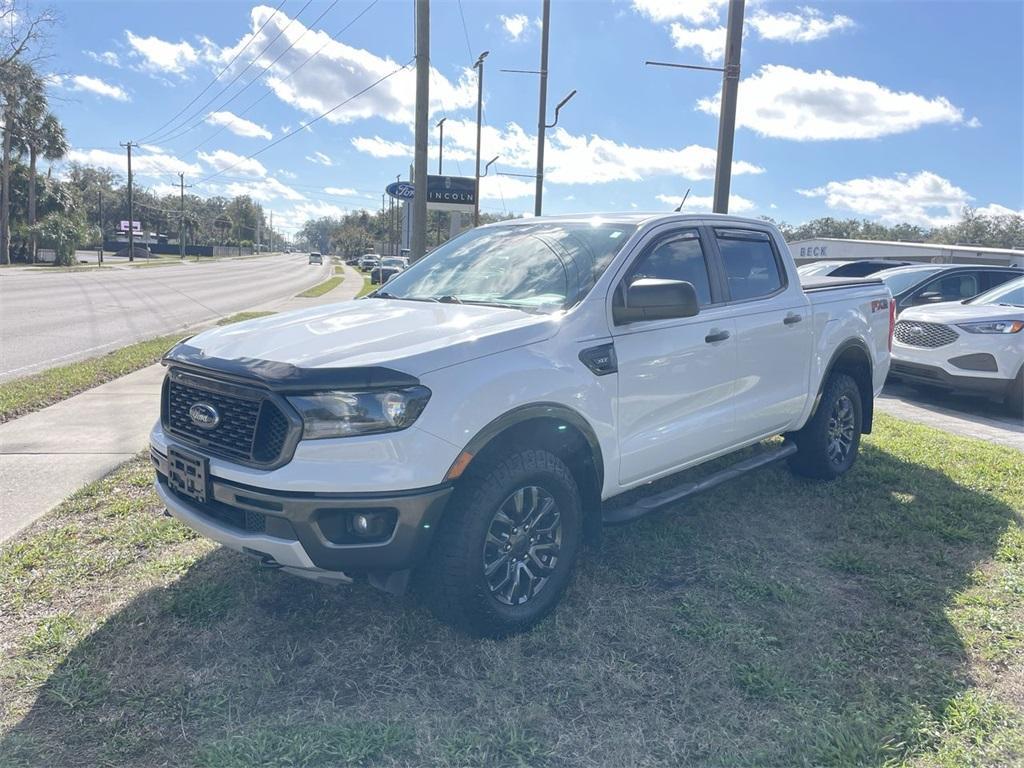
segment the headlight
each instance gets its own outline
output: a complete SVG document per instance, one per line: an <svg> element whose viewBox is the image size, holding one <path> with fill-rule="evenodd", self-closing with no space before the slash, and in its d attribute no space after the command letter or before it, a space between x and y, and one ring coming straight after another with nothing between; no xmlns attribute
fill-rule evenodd
<svg viewBox="0 0 1024 768"><path fill-rule="evenodd" d="M1001 320L999 321L990 321L960 324L959 323L958 327L970 333L993 334L1008 334L1017 333L1024 329L1024 321L1020 320Z"/></svg>
<svg viewBox="0 0 1024 768"><path fill-rule="evenodd" d="M412 424L422 412L431 395L431 391L422 385L399 389L362 392L338 391L287 397L289 403L296 408L303 420L303 439L316 439L342 437L402 430Z"/></svg>

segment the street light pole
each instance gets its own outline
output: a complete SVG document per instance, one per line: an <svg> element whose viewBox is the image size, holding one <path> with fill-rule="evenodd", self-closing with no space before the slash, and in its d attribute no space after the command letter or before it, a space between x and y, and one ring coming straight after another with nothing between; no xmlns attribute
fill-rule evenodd
<svg viewBox="0 0 1024 768"><path fill-rule="evenodd" d="M548 56L549 38L550 0L543 0L539 100L538 133L537 164L535 202L535 216L542 216L543 171L545 140Z"/></svg>
<svg viewBox="0 0 1024 768"><path fill-rule="evenodd" d="M715 213L728 213L728 209L731 175L741 54L744 13L744 0L730 0L728 13L725 64L723 76L713 207Z"/></svg>
<svg viewBox="0 0 1024 768"><path fill-rule="evenodd" d="M475 177L476 183L474 207L474 226L479 226L480 180L481 127L482 123L483 65L485 58L489 55L489 51L483 51L473 66L477 70L478 90L476 132L476 144Z"/></svg>

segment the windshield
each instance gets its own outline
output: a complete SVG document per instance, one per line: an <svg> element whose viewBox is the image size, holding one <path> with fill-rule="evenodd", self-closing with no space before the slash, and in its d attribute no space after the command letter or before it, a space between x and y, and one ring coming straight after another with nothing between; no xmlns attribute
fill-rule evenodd
<svg viewBox="0 0 1024 768"><path fill-rule="evenodd" d="M395 266L402 267L405 265L405 261L403 259L395 258L386 258L381 262L385 266Z"/></svg>
<svg viewBox="0 0 1024 768"><path fill-rule="evenodd" d="M1024 277L1015 279L970 299L964 303L975 304L1003 304L1024 307Z"/></svg>
<svg viewBox="0 0 1024 768"><path fill-rule="evenodd" d="M388 282L386 288L370 296L381 298L443 301L513 307L530 311L551 312L570 307L583 298L635 230L635 225L615 224L594 220L574 222L549 222L495 226L472 230L445 244Z"/></svg>
<svg viewBox="0 0 1024 768"><path fill-rule="evenodd" d="M894 271L890 273L882 272L878 275L889 288L891 293L895 296L901 293L920 282L927 277L941 270L941 268L937 266L933 268L928 268L916 269L908 271Z"/></svg>

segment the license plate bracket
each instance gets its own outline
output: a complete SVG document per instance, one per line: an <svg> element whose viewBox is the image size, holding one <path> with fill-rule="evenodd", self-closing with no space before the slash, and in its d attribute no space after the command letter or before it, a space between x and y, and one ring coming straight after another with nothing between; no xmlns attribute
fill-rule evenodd
<svg viewBox="0 0 1024 768"><path fill-rule="evenodd" d="M168 483L172 491L193 501L200 503L206 503L208 494L208 459L168 446Z"/></svg>

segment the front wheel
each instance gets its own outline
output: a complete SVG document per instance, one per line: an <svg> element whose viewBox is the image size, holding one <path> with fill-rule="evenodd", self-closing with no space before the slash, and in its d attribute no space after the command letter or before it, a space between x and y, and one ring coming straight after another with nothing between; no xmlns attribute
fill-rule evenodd
<svg viewBox="0 0 1024 768"><path fill-rule="evenodd" d="M435 614L444 621L477 636L499 637L527 630L544 618L557 605L573 574L581 545L582 513L579 491L571 472L559 458L546 451L529 449L511 452L474 472L457 488L425 567L427 598Z"/></svg>
<svg viewBox="0 0 1024 768"><path fill-rule="evenodd" d="M790 460L790 466L796 474L823 479L834 479L846 473L853 465L857 456L861 434L863 409L860 389L852 377L841 373L833 373L827 381L816 412L803 428L790 436L798 447L798 451Z"/></svg>

